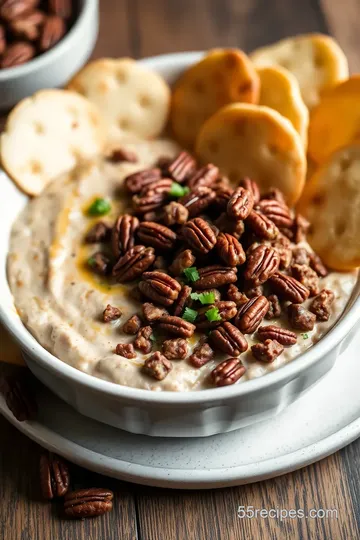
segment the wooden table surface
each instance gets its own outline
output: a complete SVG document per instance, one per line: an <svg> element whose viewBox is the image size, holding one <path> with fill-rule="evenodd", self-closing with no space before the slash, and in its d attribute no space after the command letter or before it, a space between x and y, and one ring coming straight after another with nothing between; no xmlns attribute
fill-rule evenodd
<svg viewBox="0 0 360 540"><path fill-rule="evenodd" d="M183 540L288 539L356 540L360 538L360 439L332 456L297 472L268 481L236 488L207 491L175 491L138 486L102 477L79 468L75 468L75 480L79 485L108 487L114 490L116 497L113 512L100 518L83 522L64 521L60 518L59 507L41 502L38 493L38 462L41 449L0 417L0 540ZM302 32L317 31L329 33L336 37L348 56L352 71L360 70L360 50L359 0L100 0L101 18L100 33L94 57L129 55L139 57L167 52L205 49L217 46L238 46L248 51L258 46L286 36ZM262 519L237 519L238 505L251 505L255 508L311 509L338 509L338 519Z"/></svg>

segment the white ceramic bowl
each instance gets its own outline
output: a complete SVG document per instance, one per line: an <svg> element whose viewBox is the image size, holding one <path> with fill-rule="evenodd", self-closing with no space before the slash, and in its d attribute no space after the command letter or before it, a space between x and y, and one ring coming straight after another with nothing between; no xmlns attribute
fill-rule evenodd
<svg viewBox="0 0 360 540"><path fill-rule="evenodd" d="M35 58L26 64L6 69L0 71L0 108L4 110L10 108L26 97L43 88L59 87L65 85L70 79L85 63L92 53L98 33L98 0L79 0L80 12L71 29L58 44L47 52Z"/></svg>
<svg viewBox="0 0 360 540"><path fill-rule="evenodd" d="M233 430L273 416L289 405L330 370L339 354L344 350L359 328L360 312L360 278L343 316L331 331L317 344L292 362L265 376L233 386L188 393L156 392L120 386L88 375L77 370L58 359L44 349L25 328L16 312L6 278L6 260L9 233L14 219L26 202L25 198L5 175L0 180L1 190L0 213L0 319L22 348L29 368L45 385L84 415L131 432L158 436L177 437L206 436ZM183 69L196 61L202 53L182 53L147 59L142 61L172 82Z"/></svg>

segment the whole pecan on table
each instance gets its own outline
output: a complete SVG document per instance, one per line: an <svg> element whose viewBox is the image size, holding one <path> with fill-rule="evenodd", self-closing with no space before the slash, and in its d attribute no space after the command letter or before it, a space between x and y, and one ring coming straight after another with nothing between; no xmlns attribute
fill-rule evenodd
<svg viewBox="0 0 360 540"><path fill-rule="evenodd" d="M56 15L53 15L46 17L41 29L40 34L39 43L39 47L40 51L44 52L48 50L58 43L66 33L66 25L64 19Z"/></svg>
<svg viewBox="0 0 360 540"><path fill-rule="evenodd" d="M189 192L178 200L188 211L190 218L193 218L204 212L211 204L214 200L216 196L215 192L210 188L205 186L201 186Z"/></svg>
<svg viewBox="0 0 360 540"><path fill-rule="evenodd" d="M236 285L232 284L230 284L227 290L227 298L235 303L237 307L244 303L248 302L249 298L242 292L239 289Z"/></svg>
<svg viewBox="0 0 360 540"><path fill-rule="evenodd" d="M276 238L279 234L279 230L276 226L272 220L271 220L265 215L254 210L252 210L246 220L246 224L258 237L263 239L272 240Z"/></svg>
<svg viewBox="0 0 360 540"><path fill-rule="evenodd" d="M219 168L212 164L207 164L192 174L188 179L187 184L190 190L194 190L200 187L212 187L219 175Z"/></svg>
<svg viewBox="0 0 360 540"><path fill-rule="evenodd" d="M213 350L205 338L201 338L198 343L194 349L188 360L191 365L197 368L200 368L213 359L214 355L214 351Z"/></svg>
<svg viewBox="0 0 360 540"><path fill-rule="evenodd" d="M159 304L166 306L172 305L177 298L181 290L181 286L178 281L170 276L159 271L154 271L150 272L144 272L142 276L142 280L139 284L140 291L148 298Z"/></svg>
<svg viewBox="0 0 360 540"><path fill-rule="evenodd" d="M166 173L175 181L179 183L182 183L190 177L194 172L196 168L196 162L194 158L186 151L182 151L179 155L168 164L164 171Z"/></svg>
<svg viewBox="0 0 360 540"><path fill-rule="evenodd" d="M113 493L111 490L100 488L89 488L69 492L65 495L64 504L64 512L67 517L81 519L94 517L102 515L112 510L113 504Z"/></svg>
<svg viewBox="0 0 360 540"><path fill-rule="evenodd" d="M239 266L243 264L246 260L246 256L242 246L236 238L230 234L220 232L217 238L217 242L216 247L218 253L220 257L224 262L228 266Z"/></svg>
<svg viewBox="0 0 360 540"><path fill-rule="evenodd" d="M68 491L70 483L70 477L68 465L63 459L56 455L51 453L41 454L40 461L40 483L42 494L44 498L50 500L56 497L63 497Z"/></svg>
<svg viewBox="0 0 360 540"><path fill-rule="evenodd" d="M103 321L107 323L118 319L122 316L122 312L120 309L109 304L108 303L103 313Z"/></svg>
<svg viewBox="0 0 360 540"><path fill-rule="evenodd" d="M139 226L139 221L137 217L128 214L124 214L119 216L116 221L112 229L111 239L112 251L115 257L118 258L134 247L135 243L135 234Z"/></svg>
<svg viewBox="0 0 360 540"><path fill-rule="evenodd" d="M285 203L281 203L274 199L263 199L256 205L255 209L268 217L279 228L288 228L292 226L293 222L289 209Z"/></svg>
<svg viewBox="0 0 360 540"><path fill-rule="evenodd" d="M316 296L320 291L320 285L319 278L316 272L308 266L306 265L293 264L291 268L292 275L309 290L311 296Z"/></svg>
<svg viewBox="0 0 360 540"><path fill-rule="evenodd" d="M136 349L141 351L142 353L147 354L151 352L152 348L152 343L151 336L153 335L153 331L151 327L152 326L143 326L145 327L140 328L138 332L137 333L136 338L134 342L134 346Z"/></svg>
<svg viewBox="0 0 360 540"><path fill-rule="evenodd" d="M291 327L297 330L305 331L313 329L316 321L316 316L308 310L302 305L293 303L289 305L287 309L288 317Z"/></svg>
<svg viewBox="0 0 360 540"><path fill-rule="evenodd" d="M137 245L130 249L117 261L112 270L112 274L116 281L121 283L125 282L132 281L140 276L151 266L155 259L154 249L151 247L146 247L142 245Z"/></svg>
<svg viewBox="0 0 360 540"><path fill-rule="evenodd" d="M235 317L237 312L237 308L235 303L231 301L220 301L208 305L198 310L198 314L195 322L197 329L203 329L212 328L218 326L224 322L230 320ZM206 313L215 307L219 316L220 320L211 321L207 318Z"/></svg>
<svg viewBox="0 0 360 540"><path fill-rule="evenodd" d="M89 230L85 237L85 243L100 243L105 242L110 239L111 231L111 227L106 223L102 221L99 221Z"/></svg>
<svg viewBox="0 0 360 540"><path fill-rule="evenodd" d="M173 249L175 245L177 238L176 233L169 228L164 225L157 223L153 222L149 222L143 221L139 226L137 231L137 235L140 241L147 245L154 247L156 249L163 251L168 251Z"/></svg>
<svg viewBox="0 0 360 540"><path fill-rule="evenodd" d="M181 337L188 338L192 336L196 328L193 324L185 320L180 317L174 316L166 316L159 319L157 327L161 330L170 334Z"/></svg>
<svg viewBox="0 0 360 540"><path fill-rule="evenodd" d="M153 168L151 169L147 169L133 173L127 176L124 180L124 184L127 191L133 194L139 193L146 187L150 185L156 181L160 179L162 174L160 168Z"/></svg>
<svg viewBox="0 0 360 540"><path fill-rule="evenodd" d="M256 287L264 283L279 269L280 259L278 252L273 248L262 244L257 247L248 255L245 268L244 277L252 286Z"/></svg>
<svg viewBox="0 0 360 540"><path fill-rule="evenodd" d="M192 292L192 288L186 285L184 285L181 290L177 299L174 304L173 315L176 316L181 316L185 308L189 306L192 302L191 296L190 296Z"/></svg>
<svg viewBox="0 0 360 540"><path fill-rule="evenodd" d="M217 365L215 369L211 373L211 379L214 384L219 387L231 385L236 383L246 372L246 368L238 358L231 358L224 361Z"/></svg>
<svg viewBox="0 0 360 540"><path fill-rule="evenodd" d="M284 274L280 272L275 272L274 276L270 276L269 283L274 291L281 297L294 303L302 303L308 298L310 293L308 289L302 285L299 281L292 277Z"/></svg>
<svg viewBox="0 0 360 540"><path fill-rule="evenodd" d="M142 322L140 318L137 314L134 314L125 322L122 328L123 332L129 335L133 335L137 334L140 329L142 325Z"/></svg>
<svg viewBox="0 0 360 540"><path fill-rule="evenodd" d="M284 349L283 345L275 340L270 339L266 339L264 343L259 343L252 346L251 349L253 356L259 361L267 363L271 363L282 353Z"/></svg>
<svg viewBox="0 0 360 540"><path fill-rule="evenodd" d="M117 343L115 350L115 354L119 355L128 359L132 359L136 357L137 356L135 352L133 344L129 343L128 344L120 343L118 345Z"/></svg>
<svg viewBox="0 0 360 540"><path fill-rule="evenodd" d="M260 191L257 183L253 181L250 178L246 177L241 180L240 185L247 190L251 192L254 202L254 204L258 203L260 199Z"/></svg>
<svg viewBox="0 0 360 540"><path fill-rule="evenodd" d="M39 10L35 10L20 17L13 19L9 24L11 32L19 39L22 39L30 41L35 41L39 39L40 33L40 29L45 20L45 14Z"/></svg>
<svg viewBox="0 0 360 540"><path fill-rule="evenodd" d="M227 213L229 217L238 220L245 220L249 215L253 208L254 204L254 200L252 192L240 186L234 192L228 203L227 208Z"/></svg>
<svg viewBox="0 0 360 540"><path fill-rule="evenodd" d="M265 317L268 321L269 320L280 317L282 312L281 304L277 295L271 294L271 295L267 296L267 298L269 302L269 309Z"/></svg>
<svg viewBox="0 0 360 540"><path fill-rule="evenodd" d="M1 392L4 396L7 405L10 410L16 419L21 422L27 420L32 420L36 418L38 410L37 403L30 382L23 376L8 376L10 377L5 377L0 380L0 386Z"/></svg>
<svg viewBox="0 0 360 540"><path fill-rule="evenodd" d="M0 67L4 69L21 65L27 62L32 59L35 55L36 50L32 44L24 41L20 41L9 45L5 50L1 58Z"/></svg>
<svg viewBox="0 0 360 540"><path fill-rule="evenodd" d="M237 282L237 267L226 267L219 265L213 265L198 269L199 279L193 284L196 289L206 289L217 288L229 284Z"/></svg>
<svg viewBox="0 0 360 540"><path fill-rule="evenodd" d="M235 326L229 322L224 322L223 324L214 330L211 331L209 338L213 346L217 349L233 357L239 356L239 355L247 350L248 344L244 336L240 330Z"/></svg>
<svg viewBox="0 0 360 540"><path fill-rule="evenodd" d="M165 340L162 345L162 352L165 357L169 360L180 360L185 358L188 354L189 349L189 345L187 339L181 338L176 338L174 339Z"/></svg>
<svg viewBox="0 0 360 540"><path fill-rule="evenodd" d="M189 214L188 209L184 206L178 202L173 201L166 205L163 209L163 216L162 220L165 225L169 227L175 225L183 225L188 220Z"/></svg>
<svg viewBox="0 0 360 540"><path fill-rule="evenodd" d="M328 321L331 313L331 306L335 298L334 294L331 290L327 289L323 289L314 299L310 305L309 309L316 317L317 321Z"/></svg>
<svg viewBox="0 0 360 540"><path fill-rule="evenodd" d="M196 258L195 257L190 249L185 249L187 250L182 251L176 255L172 263L169 267L169 272L176 276L180 276L185 269L193 266L195 262Z"/></svg>
<svg viewBox="0 0 360 540"><path fill-rule="evenodd" d="M145 302L142 306L143 315L145 320L149 323L152 323L156 321L162 317L169 315L169 314L165 308L161 308L154 305L154 304L147 302Z"/></svg>
<svg viewBox="0 0 360 540"><path fill-rule="evenodd" d="M297 341L297 337L296 333L284 328L274 325L267 325L259 328L257 332L257 335L260 341L264 341L268 339L275 340L283 346L288 347L294 345Z"/></svg>
<svg viewBox="0 0 360 540"><path fill-rule="evenodd" d="M172 364L170 360L169 360L157 350L153 355L145 360L143 367L143 371L152 377L158 380L163 380L169 373L172 369Z"/></svg>
<svg viewBox="0 0 360 540"><path fill-rule="evenodd" d="M192 248L197 252L204 254L207 254L210 250L214 248L217 240L217 235L214 227L202 218L196 218L189 221L184 225L182 229L182 233L183 237L188 244Z"/></svg>
<svg viewBox="0 0 360 540"><path fill-rule="evenodd" d="M269 308L269 302L265 296L259 296L250 299L247 303L240 305L234 323L240 331L246 334L252 334L258 327L264 318Z"/></svg>

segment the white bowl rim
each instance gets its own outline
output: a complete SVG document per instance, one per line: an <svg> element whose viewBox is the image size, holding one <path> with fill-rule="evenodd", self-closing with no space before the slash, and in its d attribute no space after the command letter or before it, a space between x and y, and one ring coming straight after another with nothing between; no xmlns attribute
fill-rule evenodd
<svg viewBox="0 0 360 540"><path fill-rule="evenodd" d="M71 28L59 42L54 47L47 51L32 59L27 63L17 66L6 68L0 71L0 83L4 81L9 81L13 78L19 78L34 73L39 69L43 68L50 64L56 62L59 56L66 52L74 46L78 31L87 24L88 18L92 16L94 9L96 9L97 2L93 0L84 0L79 13Z"/></svg>
<svg viewBox="0 0 360 540"><path fill-rule="evenodd" d="M147 403L153 405L167 404L172 406L181 405L190 407L194 404L207 404L247 395L269 388L294 379L303 371L310 368L319 358L335 349L360 319L360 294L358 294L351 307L320 341L290 362L276 370L263 376L233 386L194 391L182 392L164 391L158 392L125 386L98 378L83 372L73 367L56 357L41 346L23 324L20 331L16 328L9 312L0 304L0 321L25 352L42 367L60 377L92 390L112 397L134 402ZM186 52L184 53L173 53L145 58L141 62L154 68L160 68L166 66L170 60L174 65L196 61L204 52Z"/></svg>

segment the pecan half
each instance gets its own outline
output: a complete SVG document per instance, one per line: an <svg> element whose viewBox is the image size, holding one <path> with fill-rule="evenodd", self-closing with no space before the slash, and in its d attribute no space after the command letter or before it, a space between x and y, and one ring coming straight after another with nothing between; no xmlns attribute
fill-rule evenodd
<svg viewBox="0 0 360 540"><path fill-rule="evenodd" d="M234 323L244 334L252 334L258 327L262 321L268 311L269 307L269 302L265 296L259 296L250 299L247 303L241 305L238 310Z"/></svg>
<svg viewBox="0 0 360 540"><path fill-rule="evenodd" d="M35 41L39 38L40 32L40 28L43 23L45 19L45 14L38 10L36 10L21 17L16 18L10 22L10 28L12 33L19 39L24 39L30 41Z"/></svg>
<svg viewBox="0 0 360 540"><path fill-rule="evenodd" d="M291 227L293 223L293 220L290 214L290 210L285 203L281 203L274 199L262 199L258 204L255 209L258 210L269 218L278 228Z"/></svg>
<svg viewBox="0 0 360 540"><path fill-rule="evenodd" d="M216 189L213 186L213 190L215 191L215 198L213 202L213 206L218 210L222 211L226 211L227 206L229 201L234 193L234 189L230 187L224 187Z"/></svg>
<svg viewBox="0 0 360 540"><path fill-rule="evenodd" d="M237 221L232 219L224 212L214 221L214 225L222 232L226 232L232 234L236 239L240 239L244 233L245 229L244 221L240 220Z"/></svg>
<svg viewBox="0 0 360 540"><path fill-rule="evenodd" d="M268 339L275 340L285 347L293 346L297 341L297 337L296 333L284 328L274 325L266 325L268 326L263 326L258 329L257 334L260 340L260 341L264 341Z"/></svg>
<svg viewBox="0 0 360 540"><path fill-rule="evenodd" d="M30 60L35 56L35 49L33 45L27 42L21 41L23 42L16 42L8 46L3 54L0 65L2 69L13 67L24 64Z"/></svg>
<svg viewBox="0 0 360 540"><path fill-rule="evenodd" d="M188 209L184 206L178 202L173 201L166 205L163 209L163 215L162 219L165 225L168 226L179 225L183 225L188 220L189 214Z"/></svg>
<svg viewBox="0 0 360 540"><path fill-rule="evenodd" d="M0 16L3 20L7 21L11 21L18 17L22 16L29 13L38 6L40 0L2 0L0 4Z"/></svg>
<svg viewBox="0 0 360 540"><path fill-rule="evenodd" d="M129 335L135 335L140 329L142 325L142 321L138 315L134 314L125 322L122 328L123 332Z"/></svg>
<svg viewBox="0 0 360 540"><path fill-rule="evenodd" d="M152 348L152 342L150 338L151 338L152 334L152 330L151 326L143 326L138 332L136 338L134 342L134 347L142 352L142 353L147 354L151 352Z"/></svg>
<svg viewBox="0 0 360 540"><path fill-rule="evenodd" d="M167 273L168 266L168 262L166 260L163 256L157 256L154 262L154 269L158 270L167 271L164 273Z"/></svg>
<svg viewBox="0 0 360 540"><path fill-rule="evenodd" d="M313 329L316 321L316 316L312 313L306 309L305 309L303 305L293 303L288 306L288 317L291 327L295 329L305 331Z"/></svg>
<svg viewBox="0 0 360 540"><path fill-rule="evenodd" d="M310 263L310 253L304 248L298 247L293 249L292 254L292 259L291 264L294 265L309 265Z"/></svg>
<svg viewBox="0 0 360 540"><path fill-rule="evenodd" d="M185 308L185 307L189 306L191 302L191 297L190 297L192 290L190 286L184 285L182 288L176 301L175 301L173 313L174 316L181 316Z"/></svg>
<svg viewBox="0 0 360 540"><path fill-rule="evenodd" d="M260 296L262 296L264 292L263 289L262 285L260 285L256 287L252 287L251 284L245 281L244 286L244 293L248 298L248 299Z"/></svg>
<svg viewBox="0 0 360 540"><path fill-rule="evenodd" d="M302 303L308 298L310 293L308 289L297 280L280 272L276 272L273 276L270 277L269 281L272 287L276 293L284 299L296 303Z"/></svg>
<svg viewBox="0 0 360 540"><path fill-rule="evenodd" d="M241 361L237 358L230 358L220 363L211 373L211 378L213 383L218 387L231 385L235 383L245 374L246 370Z"/></svg>
<svg viewBox="0 0 360 540"><path fill-rule="evenodd" d="M165 306L171 306L177 298L181 289L179 282L170 276L160 271L153 271L151 272L145 272L142 277L143 281L139 282L139 288L142 293L155 302Z"/></svg>
<svg viewBox="0 0 360 540"><path fill-rule="evenodd" d="M221 259L229 266L239 266L243 264L246 260L246 256L242 246L238 240L233 236L227 233L222 233L222 232L218 234L216 248Z"/></svg>
<svg viewBox="0 0 360 540"><path fill-rule="evenodd" d="M252 192L242 187L238 187L233 194L228 203L227 208L227 213L229 217L238 220L245 220L249 215L253 208L254 204L254 200Z"/></svg>
<svg viewBox="0 0 360 540"><path fill-rule="evenodd" d="M179 201L188 211L190 219L191 218L195 217L204 212L210 205L214 200L216 196L215 192L211 188L205 187L199 187L195 190L190 191L190 193L180 198Z"/></svg>
<svg viewBox="0 0 360 540"><path fill-rule="evenodd" d="M198 311L198 315L195 322L197 328L202 329L213 328L221 324L226 321L230 320L235 317L237 311L236 304L231 301L219 301L209 305L205 306ZM218 313L221 319L220 321L209 321L205 313L214 307L218 309Z"/></svg>
<svg viewBox="0 0 360 540"><path fill-rule="evenodd" d="M65 515L70 518L83 519L102 515L112 510L113 504L113 492L109 490L100 488L92 488L88 489L83 489L70 492L65 495L64 508Z"/></svg>
<svg viewBox="0 0 360 540"><path fill-rule="evenodd" d="M117 259L122 254L124 254L132 248L134 247L135 241L135 234L139 226L139 221L137 217L128 214L124 214L119 216L116 221L113 227L111 241L113 254Z"/></svg>
<svg viewBox="0 0 360 540"><path fill-rule="evenodd" d="M111 228L103 221L98 222L90 229L86 235L85 240L88 243L99 243L106 242L110 237L111 232Z"/></svg>
<svg viewBox="0 0 360 540"><path fill-rule="evenodd" d="M143 191L138 195L134 195L132 200L135 212L140 215L146 215L154 213L159 220L162 216L162 212L160 210L166 200L167 200L170 187L166 184L172 180L164 179L164 180L160 180L157 182L165 182L166 187L167 191L165 189L163 190L154 191L151 189L152 185L144 193ZM154 212L158 210L158 213Z"/></svg>
<svg viewBox="0 0 360 540"><path fill-rule="evenodd" d="M104 322L108 322L116 320L120 318L122 314L121 310L119 308L112 306L108 303L103 313L103 320Z"/></svg>
<svg viewBox="0 0 360 540"><path fill-rule="evenodd" d="M189 345L187 340L183 338L175 338L177 339L172 339L164 341L162 345L162 352L165 357L170 360L177 360L186 358L189 349Z"/></svg>
<svg viewBox="0 0 360 540"><path fill-rule="evenodd" d="M280 259L278 252L274 248L261 244L253 250L247 258L246 267L244 274L244 277L252 286L257 287L265 282L279 269Z"/></svg>
<svg viewBox="0 0 360 540"><path fill-rule="evenodd" d="M316 296L320 291L319 277L315 271L308 266L304 265L294 264L291 269L294 277L307 288L310 292L310 296Z"/></svg>
<svg viewBox="0 0 360 540"><path fill-rule="evenodd" d="M96 252L88 259L87 264L89 268L95 273L101 276L107 275L111 271L111 267L110 260L104 253L100 252Z"/></svg>
<svg viewBox="0 0 360 540"><path fill-rule="evenodd" d="M301 215L300 214L296 214L294 221L293 230L293 237L294 241L296 244L306 240L306 235L310 227L310 224L308 220Z"/></svg>
<svg viewBox="0 0 360 540"><path fill-rule="evenodd" d="M118 147L118 148L113 149L111 153L105 158L110 162L116 164L124 162L135 163L138 161L138 157L136 153L133 151L122 147Z"/></svg>
<svg viewBox="0 0 360 540"><path fill-rule="evenodd" d="M72 0L49 0L49 7L51 12L65 19L69 19L72 15Z"/></svg>
<svg viewBox="0 0 360 540"><path fill-rule="evenodd" d="M163 380L169 373L172 369L172 364L170 360L169 360L157 350L151 357L147 358L143 366L143 371L152 377L158 380Z"/></svg>
<svg viewBox="0 0 360 540"><path fill-rule="evenodd" d="M282 353L284 349L283 345L275 340L268 339L263 343L259 343L252 346L251 349L253 356L259 361L267 363L271 363Z"/></svg>
<svg viewBox="0 0 360 540"><path fill-rule="evenodd" d="M282 311L279 299L278 299L277 295L272 294L267 297L269 302L269 310L266 315L265 317L268 321L275 318L279 318L281 315Z"/></svg>
<svg viewBox="0 0 360 540"><path fill-rule="evenodd" d="M147 245L151 246L155 248L163 251L167 251L173 249L177 239L176 233L164 225L157 223L153 222L149 222L143 221L139 226L137 233L138 238Z"/></svg>
<svg viewBox="0 0 360 540"><path fill-rule="evenodd" d="M190 249L185 250L180 252L175 258L172 263L169 267L169 271L176 276L178 276L187 268L192 267L195 261L195 258Z"/></svg>
<svg viewBox="0 0 360 540"><path fill-rule="evenodd" d="M253 197L254 203L258 203L260 199L260 191L257 183L246 176L240 183L241 186L251 192Z"/></svg>
<svg viewBox="0 0 360 540"><path fill-rule="evenodd" d="M143 315L145 320L149 323L153 323L162 317L169 315L166 309L157 307L153 304L148 302L145 302L142 306Z"/></svg>
<svg viewBox="0 0 360 540"><path fill-rule="evenodd" d="M128 250L117 262L113 268L112 273L117 282L125 282L132 281L140 276L151 266L154 261L155 257L154 249L150 247L139 245Z"/></svg>
<svg viewBox="0 0 360 540"><path fill-rule="evenodd" d="M291 243L289 239L284 235L281 232L277 237L272 243L272 247L277 250L280 258L280 262L279 269L287 269L290 265L292 261L292 256Z"/></svg>
<svg viewBox="0 0 360 540"><path fill-rule="evenodd" d="M193 284L196 289L206 289L217 288L227 284L233 283L237 281L237 267L226 267L219 265L213 265L202 268L198 270L199 275L199 279Z"/></svg>
<svg viewBox="0 0 360 540"><path fill-rule="evenodd" d="M310 267L321 277L325 277L328 275L328 271L321 259L316 253L311 253L309 254L310 260Z"/></svg>
<svg viewBox="0 0 360 540"><path fill-rule="evenodd" d="M65 461L57 455L51 453L41 454L40 461L40 483L42 494L45 499L50 500L56 497L61 497L65 495L69 489L70 479L69 468Z"/></svg>
<svg viewBox="0 0 360 540"><path fill-rule="evenodd" d="M196 168L196 162L192 156L186 151L182 151L178 156L167 165L166 170L168 173L176 182L181 183L183 182L193 174Z"/></svg>
<svg viewBox="0 0 360 540"><path fill-rule="evenodd" d="M0 24L0 54L1 56L4 52L7 46L6 37L6 33L4 25Z"/></svg>
<svg viewBox="0 0 360 540"><path fill-rule="evenodd" d="M188 179L187 184L191 190L195 190L199 187L212 187L212 186L218 177L219 173L219 168L212 164L208 164L197 171Z"/></svg>
<svg viewBox="0 0 360 540"><path fill-rule="evenodd" d="M31 387L26 379L13 376L3 378L0 382L1 386L1 391L5 398L6 404L16 419L21 422L27 420L35 419L38 410L36 400Z"/></svg>
<svg viewBox="0 0 360 540"><path fill-rule="evenodd" d="M246 223L253 232L260 238L271 240L275 239L279 235L279 230L273 222L268 217L253 210L252 210L246 220Z"/></svg>
<svg viewBox="0 0 360 540"><path fill-rule="evenodd" d="M173 335L181 337L188 338L192 336L195 330L195 325L182 319L182 318L175 316L168 316L160 319L159 321L158 328Z"/></svg>
<svg viewBox="0 0 360 540"><path fill-rule="evenodd" d="M329 319L331 312L331 306L335 298L334 294L331 290L327 289L323 289L314 299L311 304L309 308L312 313L316 315L316 319L319 321L326 321Z"/></svg>
<svg viewBox="0 0 360 540"><path fill-rule="evenodd" d="M201 218L195 218L184 225L182 229L182 233L184 238L191 248L200 253L205 254L209 252L215 246L217 239L214 229L208 222Z"/></svg>
<svg viewBox="0 0 360 540"><path fill-rule="evenodd" d="M54 15L46 17L41 30L39 42L39 49L44 52L50 49L60 41L65 34L66 30L66 26L64 21L61 17Z"/></svg>
<svg viewBox="0 0 360 540"><path fill-rule="evenodd" d="M244 336L240 330L235 326L229 322L224 322L223 324L214 330L211 331L209 338L214 347L219 350L231 356L235 357L246 351L248 347L248 344Z"/></svg>
<svg viewBox="0 0 360 540"><path fill-rule="evenodd" d="M193 351L188 360L190 364L197 368L201 367L213 359L214 355L214 351L206 340L207 339L201 339L196 346Z"/></svg>
<svg viewBox="0 0 360 540"><path fill-rule="evenodd" d="M132 359L136 357L137 356L134 350L134 347L132 343L127 344L119 343L118 345L117 343L115 350L115 354L119 355L128 359Z"/></svg>
<svg viewBox="0 0 360 540"><path fill-rule="evenodd" d="M237 286L233 284L230 284L228 289L227 292L227 298L235 303L237 307L247 302L250 299L242 292L240 292Z"/></svg>
<svg viewBox="0 0 360 540"><path fill-rule="evenodd" d="M270 190L263 195L262 199L269 200L269 199L274 200L280 203L281 204L286 204L285 199L283 194L278 188L274 187L273 186Z"/></svg>
<svg viewBox="0 0 360 540"><path fill-rule="evenodd" d="M140 192L146 187L150 185L161 178L161 172L160 168L154 168L136 172L129 175L124 179L124 183L126 188L131 194L135 194Z"/></svg>

